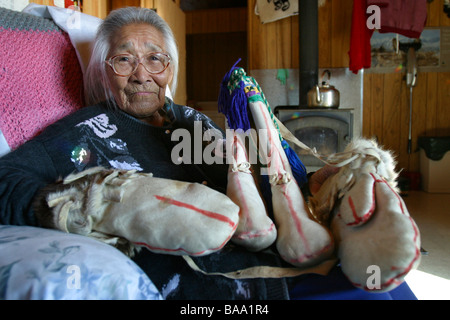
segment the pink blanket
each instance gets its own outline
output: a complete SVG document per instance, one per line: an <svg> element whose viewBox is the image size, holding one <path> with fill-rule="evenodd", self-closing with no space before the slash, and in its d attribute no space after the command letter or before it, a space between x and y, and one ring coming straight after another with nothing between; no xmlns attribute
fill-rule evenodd
<svg viewBox="0 0 450 320"><path fill-rule="evenodd" d="M11 149L15 149L28 140L36 135L48 125L78 109L83 106L83 82L81 69L74 49L67 34L62 31L49 20L0 8L0 72L0 127Z"/></svg>

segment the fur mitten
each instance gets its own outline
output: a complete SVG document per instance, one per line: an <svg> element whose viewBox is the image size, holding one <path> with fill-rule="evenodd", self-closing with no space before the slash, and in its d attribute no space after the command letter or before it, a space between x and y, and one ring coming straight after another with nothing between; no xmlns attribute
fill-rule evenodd
<svg viewBox="0 0 450 320"><path fill-rule="evenodd" d="M336 154L334 161L347 163L333 176L327 179L317 194L309 200L314 213L322 222L330 225L338 247L338 256L341 261L342 270L354 285L363 289L373 291L387 291L393 289L401 283L410 270L418 266L420 259L420 235L418 227L410 216L407 209L396 188L396 179L398 175L395 170L395 162L391 154L378 146L375 142L358 138L350 144L342 154ZM379 271L374 277L370 277L372 268Z"/></svg>
<svg viewBox="0 0 450 320"><path fill-rule="evenodd" d="M226 196L204 185L151 177L151 174L138 173L134 171L107 170L103 168L94 168L69 176L62 182L44 189L37 198L35 208L36 214L43 227L53 228L68 232L94 237L114 245L130 255L133 247L145 247L154 252L178 255L189 255L200 256L214 252L222 248L232 236L237 227L239 208Z"/></svg>

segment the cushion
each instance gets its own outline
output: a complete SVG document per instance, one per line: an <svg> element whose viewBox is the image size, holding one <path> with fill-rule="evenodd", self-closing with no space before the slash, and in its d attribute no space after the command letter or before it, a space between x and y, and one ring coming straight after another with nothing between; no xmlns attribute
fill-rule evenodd
<svg viewBox="0 0 450 320"><path fill-rule="evenodd" d="M68 35L55 25L53 21L35 16L6 9L0 8L0 71L0 128L11 150L15 149L26 141L38 134L43 128L82 107L83 103L83 77L77 55Z"/></svg>
<svg viewBox="0 0 450 320"><path fill-rule="evenodd" d="M130 259L113 247L90 238L78 235L64 233L59 231L32 227L12 226L0 226L0 300L9 299L56 300L123 300L127 299L138 300L160 300L161 296L155 286L143 271Z"/></svg>

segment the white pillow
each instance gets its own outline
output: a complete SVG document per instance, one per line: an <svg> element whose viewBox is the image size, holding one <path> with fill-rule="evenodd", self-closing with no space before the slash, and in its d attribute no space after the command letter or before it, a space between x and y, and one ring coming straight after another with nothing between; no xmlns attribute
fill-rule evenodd
<svg viewBox="0 0 450 320"><path fill-rule="evenodd" d="M75 234L69 234L54 230L30 227L8 226L0 226L0 300L127 300L159 300L163 298L146 274L131 260L117 249L93 239Z"/></svg>

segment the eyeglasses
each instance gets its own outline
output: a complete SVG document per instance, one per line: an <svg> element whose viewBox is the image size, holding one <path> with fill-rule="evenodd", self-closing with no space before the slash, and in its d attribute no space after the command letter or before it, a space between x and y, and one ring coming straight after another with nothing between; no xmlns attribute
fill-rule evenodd
<svg viewBox="0 0 450 320"><path fill-rule="evenodd" d="M150 53L142 58L138 58L133 55L129 54L122 54L111 57L110 59L105 61L113 70L117 75L125 77L129 76L135 73L139 65L142 64L148 73L157 74L161 73L167 69L171 61L170 56L164 53Z"/></svg>

